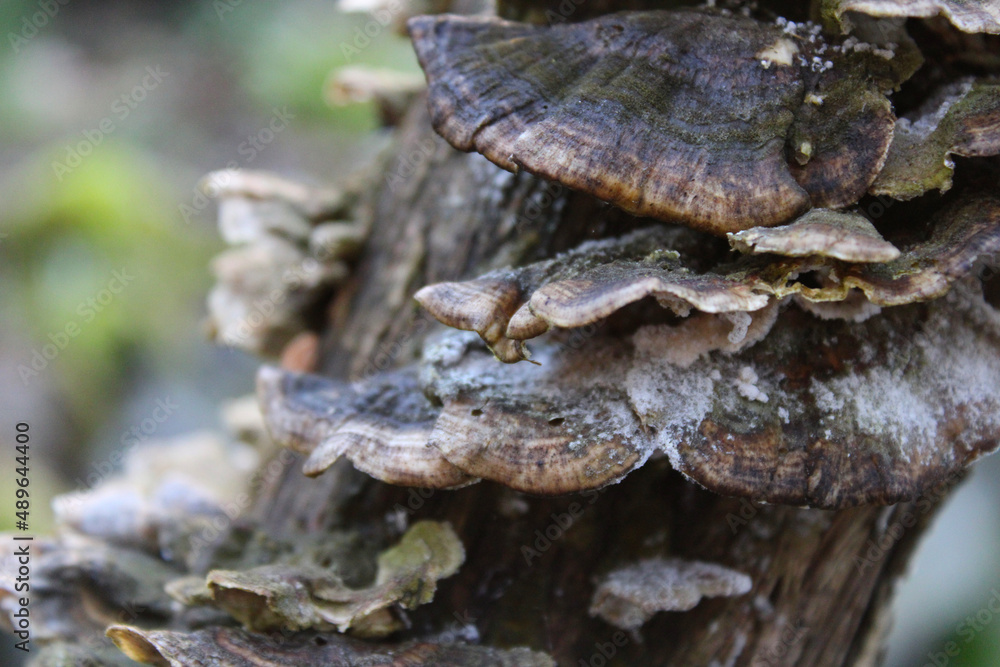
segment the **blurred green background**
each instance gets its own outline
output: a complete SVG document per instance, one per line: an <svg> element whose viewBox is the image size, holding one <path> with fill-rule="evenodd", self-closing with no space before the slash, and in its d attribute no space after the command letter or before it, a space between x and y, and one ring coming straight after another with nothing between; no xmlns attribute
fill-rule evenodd
<svg viewBox="0 0 1000 667"><path fill-rule="evenodd" d="M206 342L204 298L212 284L207 262L222 246L214 227L214 203L199 208L194 185L206 172L226 166L271 170L302 181L334 182L372 157L388 138L370 104L331 108L323 99L322 86L330 72L348 64L365 64L412 72L419 71L407 41L385 28L358 50L354 32L373 19L365 13L342 14L332 2L251 3L233 0L199 3L11 1L0 11L0 226L0 396L3 451L12 453L15 422L31 424L32 533L44 533L52 529L47 500L57 493L85 487L96 462L142 438L156 439L217 425L220 401L251 392L256 360ZM1000 665L1000 617L981 622L1000 581L1000 461L990 460L955 497L923 546L897 603L899 619L887 665ZM257 151L246 144L277 112L289 117L288 127ZM159 401L178 406L162 423L149 421ZM1 664L19 664L7 636L0 647ZM979 614L981 628L966 642L965 618ZM0 480L0 496L13 498L13 473ZM0 531L13 529L13 512L0 512ZM957 658L942 653L950 638L963 648ZM153 424L136 436L132 428ZM13 454L3 470L13 470Z"/></svg>

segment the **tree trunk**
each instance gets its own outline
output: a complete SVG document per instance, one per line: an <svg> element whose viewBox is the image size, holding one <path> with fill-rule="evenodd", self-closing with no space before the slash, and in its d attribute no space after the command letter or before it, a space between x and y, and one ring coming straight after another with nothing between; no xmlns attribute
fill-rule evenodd
<svg viewBox="0 0 1000 667"><path fill-rule="evenodd" d="M395 512L411 522L426 518L450 521L460 536L468 557L458 575L443 581L433 602L414 612L408 636L424 637L449 630L494 646L526 646L550 653L560 665L856 665L877 664L886 630L892 587L946 489L934 497L890 507L870 506L836 512L760 505L707 492L671 470L665 459L648 464L616 485L594 492L558 498L529 498L487 481L456 491L413 490L386 485L357 472L343 459L317 481L303 477L295 463L260 497L256 508L266 527L281 534L293 516L296 524L318 531L344 522L353 527L376 526ZM437 326L410 298L423 284L474 277L496 267L543 258L627 224L627 216L595 200L523 174L508 174L476 154L460 154L434 135L421 99L400 128L398 146L368 204L373 233L357 271L331 307L331 326L323 343L322 372L330 376L357 379L415 360L423 336ZM597 577L619 566L659 554L719 563L750 575L754 587L748 595L704 601L689 612L660 612L638 631L627 634L587 613Z"/></svg>

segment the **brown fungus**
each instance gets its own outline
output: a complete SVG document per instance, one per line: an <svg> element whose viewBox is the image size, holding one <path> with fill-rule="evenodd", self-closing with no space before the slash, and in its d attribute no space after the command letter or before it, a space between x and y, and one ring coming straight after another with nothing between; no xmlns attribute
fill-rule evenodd
<svg viewBox="0 0 1000 667"><path fill-rule="evenodd" d="M341 457L347 457L358 468L388 483L422 487L449 488L463 486L476 480L447 461L437 450L427 447L439 410L431 405L422 394L414 373L406 371L381 375L366 383L350 384L309 375L290 374L265 366L258 373L257 388L266 422L273 437L284 445L309 455L303 470L309 475L319 475Z"/></svg>
<svg viewBox="0 0 1000 667"><path fill-rule="evenodd" d="M852 27L849 18L849 11L879 17L921 17L925 18L941 15L945 16L953 25L963 31L973 33L989 33L1000 34L1000 7L989 0L820 0L817 5L820 16L831 26L847 32Z"/></svg>
<svg viewBox="0 0 1000 667"><path fill-rule="evenodd" d="M786 309L764 341L732 357L703 359L682 370L671 363L655 330L636 334L637 355L628 382L630 397L644 425L655 430L659 447L666 451L674 467L711 490L769 502L835 508L871 503L891 503L918 496L928 488L956 474L977 457L996 448L1000 434L999 363L995 353L1000 340L1000 320L981 298L964 286L933 302L891 309L861 323L838 321L818 326L796 309Z"/></svg>
<svg viewBox="0 0 1000 667"><path fill-rule="evenodd" d="M632 411L624 386L629 349L610 346L561 354L552 348L543 348L538 357L542 365L500 366L466 334L448 335L426 347L423 368L424 391L445 405L428 442L451 463L468 474L499 482L516 490L536 494L558 494L597 488L617 481L646 461L652 451L649 435Z"/></svg>
<svg viewBox="0 0 1000 667"><path fill-rule="evenodd" d="M894 306L938 298L946 294L956 281L975 275L982 267L983 261L990 261L1000 253L1000 196L968 196L946 207L932 218L933 224L930 238L905 248L897 259L883 263L846 265L835 274L840 284L832 290L842 298L849 296L851 287L860 289L872 303L881 306ZM814 300L832 300L824 297Z"/></svg>
<svg viewBox="0 0 1000 667"><path fill-rule="evenodd" d="M868 219L856 213L844 213L822 209L815 209L788 225L769 228L756 228L728 235L730 243L735 249L745 253L772 253L792 257L817 255L856 263L886 262L897 258L901 252L882 237Z"/></svg>
<svg viewBox="0 0 1000 667"><path fill-rule="evenodd" d="M511 320L507 335L515 338L528 337L553 326L568 328L579 327L596 322L627 305L649 296L655 297L663 306L685 315L693 308L706 313L724 313L756 311L768 304L768 296L755 293L752 288L729 276L712 273L698 275L685 270L679 262L671 262L669 255L662 259L636 262L621 261L596 267L572 278L550 282L539 288ZM528 323L539 318L545 323L545 329Z"/></svg>
<svg viewBox="0 0 1000 667"><path fill-rule="evenodd" d="M754 311L764 307L769 301L768 295L755 293L752 285L741 282L742 274L734 276L714 272L698 273L684 263L679 252L669 249L679 240L675 231L653 226L621 238L589 242L554 258L519 268L498 270L472 281L440 283L422 288L414 297L438 320L455 328L478 332L500 360L509 363L529 358L522 341L540 335L552 327L579 327L594 323L627 305L651 296L679 315L687 315L692 308L711 313Z"/></svg>
<svg viewBox="0 0 1000 667"><path fill-rule="evenodd" d="M553 327L576 328L594 324L627 305L654 296L660 305L685 318L693 311L723 316L715 328L724 327L735 315L757 312L773 301L794 295L802 302L824 303L849 302L841 311L849 320L876 307L901 305L940 297L959 279L974 274L979 262L1000 252L1000 197L970 196L943 208L933 217L930 238L898 248L885 240L865 218L857 214L815 209L785 227L751 229L730 235L730 244L751 255L699 271L690 248L684 247L684 253L669 249L680 239L671 231L653 227L616 239L588 242L557 257L518 268L497 270L472 281L441 283L421 288L414 297L441 322L459 329L477 331L501 361L510 363L529 358L522 341L541 335ZM834 316L837 309L825 308L824 316ZM858 299L861 292L869 305Z"/></svg>
<svg viewBox="0 0 1000 667"><path fill-rule="evenodd" d="M605 575L595 591L590 608L591 615L600 617L609 623L625 630L637 630L656 613L662 611L687 611L695 607L703 598L739 596L748 593L752 586L752 580L746 574L712 563L671 558L653 558L620 568Z"/></svg>
<svg viewBox="0 0 1000 667"><path fill-rule="evenodd" d="M457 329L477 332L489 346L499 360L510 363L526 359L530 356L521 341L511 339L507 334L508 323L523 302L522 287L506 273L494 276L488 275L472 281L439 283L422 288L413 297L439 321Z"/></svg>
<svg viewBox="0 0 1000 667"><path fill-rule="evenodd" d="M353 397L352 390L329 380L263 368L257 381L266 419L274 438L294 448L311 452L306 471L317 475L337 458L325 453L342 425L357 422L381 426L382 432L392 431L400 419L394 411L404 402L421 415L420 429L412 431L404 449L393 439L372 439L362 459L350 447L335 450L354 461L355 465L383 481L420 487L449 488L464 485L485 477L520 491L539 494L558 494L600 487L618 480L646 460L653 449L621 386L627 366L620 350L611 349L559 357L541 356L547 367L545 373L531 372L536 366L497 367L492 356L477 346L467 333L442 337L426 349L420 389L407 371L379 377L376 384L400 386L396 399L359 383L362 400ZM424 394L430 394L442 408L435 408Z"/></svg>
<svg viewBox="0 0 1000 667"><path fill-rule="evenodd" d="M652 227L615 239L586 242L568 253L519 268L497 270L472 281L434 284L417 291L416 299L443 323L458 329L477 331L501 362L517 362L529 357L523 341L539 336L553 327L576 328L594 324L627 305L649 296L682 318L699 312L697 319L670 334L673 339L700 328L705 334L703 350L739 349L744 339L737 335L733 346L717 345L714 333L738 330L737 323L766 322L753 315L775 301L794 295L806 308L825 318L863 319L884 307L924 301L945 295L955 281L974 274L979 264L1000 252L1000 199L989 196L970 196L942 209L932 219L930 238L895 248L861 215L816 209L787 226L747 230L729 236L733 247L752 254L699 272L690 246L683 253L669 249L680 239L670 231ZM718 314L716 323L703 314Z"/></svg>
<svg viewBox="0 0 1000 667"><path fill-rule="evenodd" d="M423 364L423 392L444 405L427 442L467 475L496 480L518 490L536 493L561 493L598 487L619 480L658 449L666 453L674 468L711 490L761 501L832 508L869 503L891 503L915 497L996 447L1000 433L999 365L995 352L1000 342L1000 320L983 299L964 286L939 300L892 309L863 322L837 321L820 324L809 315L791 307L743 331L754 345L704 350L706 334L692 323L689 337L666 325L641 327L630 342L596 335L578 350L543 342L535 352L542 365L499 366L466 335L458 332L429 341ZM330 403L317 399L301 419L319 421L329 414Z"/></svg>
<svg viewBox="0 0 1000 667"><path fill-rule="evenodd" d="M812 206L842 207L858 200L881 168L891 139L894 117L883 91L898 85L898 76L879 55L830 49L814 34L809 40L745 17L698 10L619 13L582 23L541 27L492 18L418 17L408 22L411 36L429 83L429 104L435 129L459 150L476 150L506 170L525 170L609 201L631 213L679 222L718 234L787 221Z"/></svg>

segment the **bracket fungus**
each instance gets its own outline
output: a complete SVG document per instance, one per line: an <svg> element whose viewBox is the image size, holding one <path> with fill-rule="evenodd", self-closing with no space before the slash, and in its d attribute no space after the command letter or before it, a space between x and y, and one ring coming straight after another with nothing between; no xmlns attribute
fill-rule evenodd
<svg viewBox="0 0 1000 667"><path fill-rule="evenodd" d="M240 570L213 570L200 582L195 578L177 580L166 589L179 601L188 606L211 604L225 611L249 630L266 631L284 628L291 630L336 630L366 637L384 637L406 626L402 610L431 602L435 593L437 580L453 575L464 561L465 555L460 540L448 524L426 521L414 524L396 545L378 555L375 579L369 586L349 586L335 567L321 565L333 552L333 561L348 559L334 547L337 540L327 540L331 545L320 545L319 557L297 552L256 567Z"/></svg>
<svg viewBox="0 0 1000 667"><path fill-rule="evenodd" d="M770 253L793 257L806 257L816 255L857 263L886 262L896 259L900 255L900 251L880 235L872 223L862 215L854 213L843 213L822 209L815 209L788 225L769 228L755 228L728 235L730 245L744 253Z"/></svg>
<svg viewBox="0 0 1000 667"><path fill-rule="evenodd" d="M309 313L330 289L344 280L350 273L349 262L356 256L367 233L362 225L342 218L350 216L354 197L352 193L329 188L313 188L265 172L223 170L206 175L199 186L204 193L219 199L219 229L225 241L234 246L215 258L211 266L218 282L208 297L210 332L214 338L224 344L271 356L277 356L285 345L308 327Z"/></svg>
<svg viewBox="0 0 1000 667"><path fill-rule="evenodd" d="M591 603L590 614L597 616L622 629L636 630L658 611L687 611L695 607L703 598L738 596L751 591L752 581L746 574L712 563L676 559L654 558L620 568L605 575L597 586Z"/></svg>
<svg viewBox="0 0 1000 667"><path fill-rule="evenodd" d="M623 307L651 296L662 305L681 315L687 315L693 308L712 313L756 311L768 304L768 296L754 292L750 286L723 272L698 272L685 265L681 253L670 248L678 240L672 231L653 227L617 239L589 242L554 258L515 269L502 269L472 281L430 285L415 293L415 299L440 321L455 328L477 332L501 361L513 362L528 358L522 341L538 336L553 327L580 327L597 322Z"/></svg>
<svg viewBox="0 0 1000 667"><path fill-rule="evenodd" d="M895 120L885 92L902 81L882 56L829 44L816 31L803 35L745 17L706 10L621 12L582 23L541 27L484 17L435 16L410 19L409 30L429 83L429 104L435 129L457 149L478 151L504 169L527 171L599 197L635 214L679 222L718 234L787 221L812 206L841 207L854 203L867 189L884 163Z"/></svg>
<svg viewBox="0 0 1000 667"><path fill-rule="evenodd" d="M258 374L258 386L265 408L265 418L274 437L310 452L306 470L314 475L327 469L340 454L352 460L358 467L385 481L434 488L451 488L488 478L529 493L554 494L597 488L618 479L647 458L652 448L646 446L640 423L628 408L626 395L615 387L622 382L625 368L611 357L593 356L587 365L581 365L579 356L570 358L563 368L581 383L575 387L557 375L547 375L543 382L523 366L518 374L498 373L491 356L476 348L467 336L463 341L449 336L427 351L428 359L419 388L412 378L389 377L409 399L384 401L379 407L358 401L362 415L356 417L331 398L344 390L372 396L371 383L358 383L353 389L315 376L303 376L265 367ZM404 450L391 435L373 438L370 443L345 442L339 429L357 419L382 423L382 434L389 433L390 425L407 421L407 402L411 405L424 403L420 430L414 430ZM604 365L612 371L609 375L594 377ZM426 392L435 396L436 409L426 397Z"/></svg>
<svg viewBox="0 0 1000 667"><path fill-rule="evenodd" d="M886 164L871 187L872 194L889 196L899 199L911 199L933 189L945 192L951 188L955 165L951 155L967 157L986 157L1000 154L1000 82L968 81L947 87L926 103L920 113L913 119L903 118L898 121Z"/></svg>
<svg viewBox="0 0 1000 667"><path fill-rule="evenodd" d="M674 468L713 491L764 501L835 509L865 503L891 503L914 497L998 446L1000 369L995 352L1000 341L1000 320L972 288L962 287L941 299L892 310L863 322L839 321L819 326L798 309L787 307L752 334L750 347L726 346L730 335L717 335L716 354L703 329L694 325L682 334L669 325L646 325L628 341L596 335L580 351L545 342L537 351L541 366L497 366L465 333L443 338L427 347L421 391L443 404L425 445L469 477L493 479L521 491L548 494L592 489L622 478L658 450L666 454ZM262 372L262 392L270 406L266 418L278 438L291 410L311 402L309 395L282 392L278 387L311 386L290 373ZM298 419L319 423L335 404L317 400L311 414L299 412ZM429 474L417 486L438 486L438 476ZM412 470L419 471L425 453L417 453Z"/></svg>
<svg viewBox="0 0 1000 667"><path fill-rule="evenodd" d="M691 243L699 232L652 226L621 237L583 243L567 253L517 268L501 269L474 280L425 286L415 297L443 323L477 332L501 361L515 362L528 356L522 342L551 329L591 326L649 296L672 315L666 324L632 312L633 335L592 330L580 345L566 347L556 340L540 343L533 360L541 365L499 366L467 334L429 337L417 368L382 374L353 385L264 369L259 380L267 420L275 437L310 454L306 471L317 474L342 455L383 480L441 489L488 478L528 493L552 494L593 489L619 480L658 452L666 455L674 468L711 490L761 501L834 508L911 499L997 446L998 320L973 283L981 262L1000 253L1000 199L974 191L941 208L928 222L929 235L890 243L860 214L814 209L788 226L748 230L729 237L735 248L748 254L734 260L707 244ZM364 442L346 437L359 422L382 434ZM404 447L398 445L396 432L413 423Z"/></svg>
<svg viewBox="0 0 1000 667"><path fill-rule="evenodd" d="M373 102L378 110L383 125L396 125L416 97L424 88L424 80L417 74L404 73L394 70L356 65L344 67L332 73L325 82L324 91L327 103L335 107L358 103Z"/></svg>
<svg viewBox="0 0 1000 667"><path fill-rule="evenodd" d="M380 376L371 382L350 384L309 375L286 374L272 367L263 367L258 374L258 392L270 432L278 440L307 455L304 470L307 475L319 475L343 455L357 467L389 483L438 488L462 487L476 479L447 462L437 451L427 447L439 410L430 404L420 391L415 374L402 372Z"/></svg>
<svg viewBox="0 0 1000 667"><path fill-rule="evenodd" d="M127 659L97 642L85 648L59 642L104 631L130 659L157 665L274 665L340 658L362 660L404 655L416 660L456 660L455 664L512 665L553 665L545 655L522 649L499 651L440 642L390 644L362 643L342 633L374 641L410 625L406 611L432 601L439 581L455 574L466 558L463 544L449 522L421 520L381 538L385 548L378 550L348 529L305 534L264 532L260 517L241 515L247 504L248 471L254 464L249 445L202 436L181 441L177 447L143 444L131 451L123 474L99 482L94 488L56 498L58 534L32 544L32 633L47 642L38 664L125 665ZM17 543L8 541L0 551L0 607L24 595L16 581ZM276 642L266 634L278 631L284 638ZM271 459L271 464L288 458L287 452Z"/></svg>
<svg viewBox="0 0 1000 667"><path fill-rule="evenodd" d="M878 17L929 17L943 15L957 28L966 32L1000 34L1000 8L990 1L968 0L819 0L818 9L821 16L834 26L846 32L852 27L849 17L851 12L855 12Z"/></svg>

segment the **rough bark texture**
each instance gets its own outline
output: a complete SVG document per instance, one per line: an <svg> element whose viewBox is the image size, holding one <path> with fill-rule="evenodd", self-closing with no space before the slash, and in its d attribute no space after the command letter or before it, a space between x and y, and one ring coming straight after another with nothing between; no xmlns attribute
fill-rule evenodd
<svg viewBox="0 0 1000 667"><path fill-rule="evenodd" d="M597 664L644 665L875 665L888 624L887 605L894 582L947 487L933 497L891 507L866 507L836 512L752 505L748 501L714 495L691 484L662 461L652 462L613 487L576 496L532 499L487 482L456 491L419 491L385 485L353 470L345 460L317 479L304 478L295 463L259 497L254 513L277 535L294 526L316 531L349 524L378 539L389 522L430 518L450 521L464 543L468 558L457 575L441 583L434 602L413 612L405 639L445 633L495 646L524 646L549 652L560 665ZM470 278L496 267L540 258L629 225L627 216L594 200L522 174L507 174L478 155L458 153L433 134L421 100L399 130L398 151L384 163L379 185L366 205L372 224L371 240L354 275L331 306L331 326L323 343L322 372L331 376L358 378L415 360L423 336L438 325L420 312L411 295L427 283ZM661 613L631 635L587 614L596 578L612 569L658 554L710 561L750 574L755 585L747 596L702 601L693 611ZM567 336L566 344L584 344Z"/></svg>

